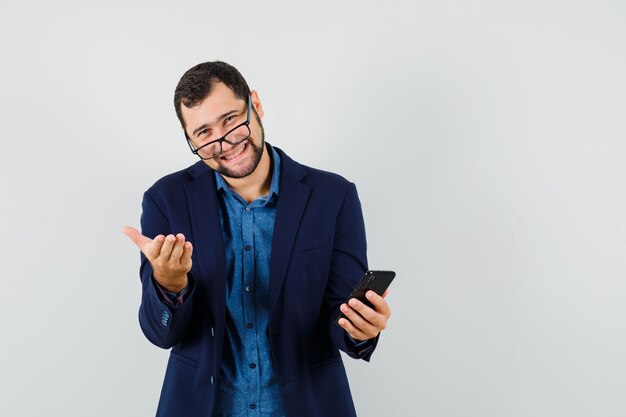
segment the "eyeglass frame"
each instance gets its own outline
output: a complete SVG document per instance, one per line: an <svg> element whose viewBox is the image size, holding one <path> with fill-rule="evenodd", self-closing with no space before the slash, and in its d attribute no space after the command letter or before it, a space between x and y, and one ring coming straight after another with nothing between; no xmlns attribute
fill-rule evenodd
<svg viewBox="0 0 626 417"><path fill-rule="evenodd" d="M191 152L203 160L209 160L217 157L223 153L223 148L222 143L225 142L229 143L231 145L236 145L243 142L251 136L251 130L249 126L250 120L251 100L248 95L247 104L247 117L246 121L238 125L231 129L225 134L220 138L209 142L197 148L194 147L188 135L186 135L187 142ZM237 143L232 143L225 138L234 131L242 127L242 126L246 126L249 132L248 136ZM219 153L209 158L205 158L198 154L200 150L215 143L219 143L221 149Z"/></svg>

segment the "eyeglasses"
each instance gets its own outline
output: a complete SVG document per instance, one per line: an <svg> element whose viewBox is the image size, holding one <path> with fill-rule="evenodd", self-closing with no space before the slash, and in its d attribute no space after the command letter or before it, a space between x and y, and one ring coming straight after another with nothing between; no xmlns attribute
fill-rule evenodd
<svg viewBox="0 0 626 417"><path fill-rule="evenodd" d="M247 139L251 133L249 126L250 120L251 99L248 96L247 105L247 116L246 121L236 126L219 139L214 140L196 148L187 136L187 142L193 154L204 160L212 159L220 155L223 151L222 143L226 142L232 146L235 146Z"/></svg>

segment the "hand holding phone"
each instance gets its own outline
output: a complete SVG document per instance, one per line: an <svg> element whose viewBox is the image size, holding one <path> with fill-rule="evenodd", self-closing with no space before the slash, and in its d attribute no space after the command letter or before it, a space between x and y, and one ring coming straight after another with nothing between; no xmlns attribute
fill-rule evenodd
<svg viewBox="0 0 626 417"><path fill-rule="evenodd" d="M350 298L356 298L364 304L373 309L375 309L369 300L365 296L367 291L371 290L382 296L393 280L396 274L394 271L370 271L372 270L366 272L357 285L346 302L347 304ZM337 324L340 318L347 318L342 312L336 319Z"/></svg>

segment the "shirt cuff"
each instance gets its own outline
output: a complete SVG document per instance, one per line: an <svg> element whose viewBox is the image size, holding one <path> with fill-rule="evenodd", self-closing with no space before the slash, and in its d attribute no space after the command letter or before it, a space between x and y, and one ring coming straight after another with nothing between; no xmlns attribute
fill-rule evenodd
<svg viewBox="0 0 626 417"><path fill-rule="evenodd" d="M362 341L357 341L350 336L348 332L344 331L345 338L348 348L347 355L353 358L362 358L367 356L371 354L375 348L377 340L379 336L369 339Z"/></svg>
<svg viewBox="0 0 626 417"><path fill-rule="evenodd" d="M369 340L369 339L364 340L362 341L358 341L356 340L346 331L347 340L351 343L353 347L360 347L365 345Z"/></svg>
<svg viewBox="0 0 626 417"><path fill-rule="evenodd" d="M179 292L175 293L168 291L163 287L155 280L153 280L158 290L161 300L168 304L172 306L179 306L183 304L186 298L186 294L188 293L189 284Z"/></svg>

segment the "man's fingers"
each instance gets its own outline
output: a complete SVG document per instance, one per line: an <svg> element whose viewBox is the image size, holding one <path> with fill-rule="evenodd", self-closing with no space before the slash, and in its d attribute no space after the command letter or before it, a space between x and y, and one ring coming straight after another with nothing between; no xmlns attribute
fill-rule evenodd
<svg viewBox="0 0 626 417"><path fill-rule="evenodd" d="M191 242L185 242L184 245L183 249L183 253L181 257L181 264L183 264L187 262L191 262L192 255L193 249Z"/></svg>
<svg viewBox="0 0 626 417"><path fill-rule="evenodd" d="M192 251L192 246L190 242L185 242L183 246L183 252L179 262L180 262L180 266L187 271L188 273L192 266L192 261L191 257Z"/></svg>
<svg viewBox="0 0 626 417"><path fill-rule="evenodd" d="M391 316L391 311L387 303L384 298L387 294L388 290L381 296L371 290L366 293L366 297L374 306L377 312L383 315L388 318Z"/></svg>
<svg viewBox="0 0 626 417"><path fill-rule="evenodd" d="M338 323L345 330L349 333L351 337L357 341L363 341L369 339L363 332L358 329L348 320L344 318L341 318Z"/></svg>
<svg viewBox="0 0 626 417"><path fill-rule="evenodd" d="M181 233L180 233L176 235L176 240L173 247L169 260L171 261L169 262L180 262L183 251L185 240L185 236Z"/></svg>
<svg viewBox="0 0 626 417"><path fill-rule="evenodd" d="M343 314L348 318L355 328L367 335L371 335L366 338L374 337L379 331L373 323L369 321L356 311L348 305L344 304L340 306L340 308Z"/></svg>
<svg viewBox="0 0 626 417"><path fill-rule="evenodd" d="M375 310L366 305L360 301L354 298L351 298L348 303L355 311L367 321L378 328L383 329L385 326L385 317L383 316Z"/></svg>
<svg viewBox="0 0 626 417"><path fill-rule="evenodd" d="M142 235L137 229L129 226L122 227L122 232L133 241L138 248L143 251L144 247L152 243L152 239Z"/></svg>
<svg viewBox="0 0 626 417"><path fill-rule="evenodd" d="M151 261L156 258L160 255L161 248L164 242L165 238L163 235L159 235L154 238L151 244L146 247L142 251L147 258Z"/></svg>
<svg viewBox="0 0 626 417"><path fill-rule="evenodd" d="M163 261L167 261L171 255L172 249L176 241L176 237L174 235L170 234L170 235L166 236L162 246L161 247L159 256L160 258L161 256Z"/></svg>
<svg viewBox="0 0 626 417"><path fill-rule="evenodd" d="M122 232L130 238L151 262L157 258L162 258L158 261L164 263L173 262L181 265L185 268L190 269L193 247L190 242L185 242L185 237L181 232L175 236L171 234L167 236L159 235L152 239L143 235L136 229L129 226L122 227Z"/></svg>
<svg viewBox="0 0 626 417"><path fill-rule="evenodd" d="M152 260L159 256L164 239L163 235L158 235L155 239L151 239L141 234L138 230L134 228L129 226L125 226L121 231L128 236L148 259Z"/></svg>

